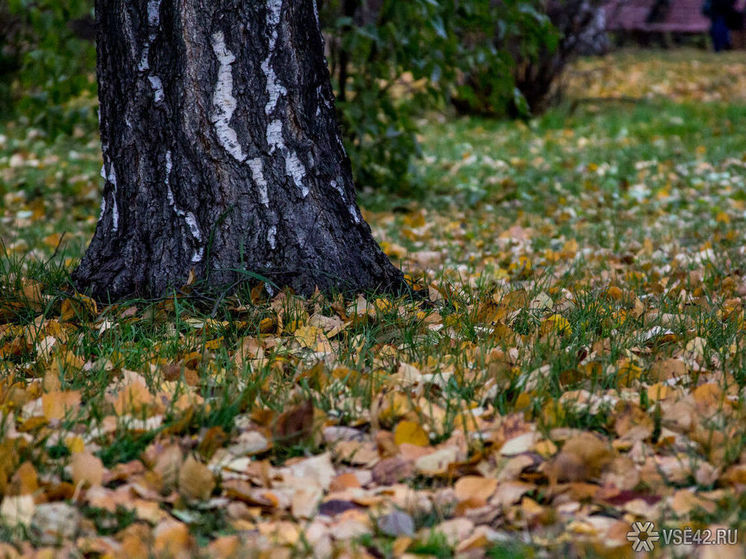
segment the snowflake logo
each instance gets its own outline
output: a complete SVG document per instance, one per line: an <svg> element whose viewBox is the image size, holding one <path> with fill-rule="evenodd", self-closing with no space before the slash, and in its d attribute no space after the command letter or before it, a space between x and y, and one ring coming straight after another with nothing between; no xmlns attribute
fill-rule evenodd
<svg viewBox="0 0 746 559"><path fill-rule="evenodd" d="M659 534L655 529L654 523L649 521L644 523L639 521L633 523L631 526L631 530L627 533L626 537L628 541L632 542L632 547L635 552L642 552L640 551L651 552L654 548L655 542L659 540Z"/></svg>

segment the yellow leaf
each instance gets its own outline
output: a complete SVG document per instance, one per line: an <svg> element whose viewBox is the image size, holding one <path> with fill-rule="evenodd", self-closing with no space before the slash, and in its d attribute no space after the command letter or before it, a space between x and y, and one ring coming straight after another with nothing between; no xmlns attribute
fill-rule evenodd
<svg viewBox="0 0 746 559"><path fill-rule="evenodd" d="M224 345L224 337L220 337L212 340L207 341L205 344L205 348L209 350L214 350Z"/></svg>
<svg viewBox="0 0 746 559"><path fill-rule="evenodd" d="M295 331L294 335L297 341L304 347L312 348L316 345L318 337L323 335L323 331L319 328L315 326L302 326Z"/></svg>
<svg viewBox="0 0 746 559"><path fill-rule="evenodd" d="M610 286L606 291L606 296L612 299L617 301L621 300L623 296L623 292L619 287L615 286Z"/></svg>
<svg viewBox="0 0 746 559"><path fill-rule="evenodd" d="M44 244L51 248L57 248L62 238L62 233L54 233L49 235L43 239Z"/></svg>
<svg viewBox="0 0 746 559"><path fill-rule="evenodd" d="M66 392L56 391L47 393L42 396L42 408L44 416L48 420L60 420L80 406L81 398L80 391L68 391Z"/></svg>
<svg viewBox="0 0 746 559"><path fill-rule="evenodd" d="M30 495L35 493L38 489L38 475L33 465L28 461L23 463L13 476L11 486L10 494L17 495Z"/></svg>
<svg viewBox="0 0 746 559"><path fill-rule="evenodd" d="M665 384L661 383L656 383L648 388L648 398L651 402L655 402L659 400L663 400L672 395L674 391L671 387Z"/></svg>
<svg viewBox="0 0 746 559"><path fill-rule="evenodd" d="M374 304L377 310L381 312L385 312L392 309L392 303L388 300L381 298L375 300Z"/></svg>
<svg viewBox="0 0 746 559"><path fill-rule="evenodd" d="M62 303L60 321L67 322L77 319L90 319L95 317L98 313L96 302L89 297L79 294L72 298L65 299Z"/></svg>
<svg viewBox="0 0 746 559"><path fill-rule="evenodd" d="M543 334L555 332L561 335L569 335L572 333L572 329L568 320L558 314L554 314L549 317L542 323L541 332Z"/></svg>
<svg viewBox="0 0 746 559"><path fill-rule="evenodd" d="M404 258L407 254L407 249L397 244L384 241L381 243L381 247L385 254L391 258L400 259Z"/></svg>
<svg viewBox="0 0 746 559"><path fill-rule="evenodd" d="M404 420L398 423L394 431L394 440L397 445L404 443L406 443L418 446L428 446L429 440L427 433L423 429L421 425L412 421Z"/></svg>
<svg viewBox="0 0 746 559"><path fill-rule="evenodd" d="M74 437L69 437L64 441L67 447L71 454L74 454L84 452L85 448L85 444L82 438L78 436L72 436Z"/></svg>

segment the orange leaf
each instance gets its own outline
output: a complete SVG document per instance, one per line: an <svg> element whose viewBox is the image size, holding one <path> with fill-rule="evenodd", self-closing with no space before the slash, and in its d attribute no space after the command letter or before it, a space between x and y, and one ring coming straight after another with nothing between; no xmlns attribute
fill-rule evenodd
<svg viewBox="0 0 746 559"><path fill-rule="evenodd" d="M466 476L461 478L455 483L454 488L455 494L459 501L466 501L472 499L477 499L486 501L493 494L497 487L498 482L496 478L486 478L479 476Z"/></svg>

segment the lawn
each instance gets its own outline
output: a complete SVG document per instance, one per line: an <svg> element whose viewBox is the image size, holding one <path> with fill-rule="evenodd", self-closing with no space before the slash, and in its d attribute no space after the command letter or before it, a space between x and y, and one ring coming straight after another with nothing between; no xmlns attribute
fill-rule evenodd
<svg viewBox="0 0 746 559"><path fill-rule="evenodd" d="M0 558L46 549L93 557L155 557L427 556L634 556L627 534L635 521L654 521L657 528L690 528L702 541L719 529L746 528L746 335L743 304L746 297L746 61L741 53L621 52L607 58L582 60L570 71L568 95L560 107L524 123L435 115L423 120L419 192L408 198L368 190L360 194L366 217L384 248L426 298L400 300L369 292L356 298L318 295L307 300L249 283L235 294L206 297L191 284L165 298L102 307L72 289L69 276L94 230L98 214L100 155L97 133L81 125L71 137L53 141L26 122L0 122ZM740 557L740 546L667 547L661 539L655 551L671 556Z"/></svg>

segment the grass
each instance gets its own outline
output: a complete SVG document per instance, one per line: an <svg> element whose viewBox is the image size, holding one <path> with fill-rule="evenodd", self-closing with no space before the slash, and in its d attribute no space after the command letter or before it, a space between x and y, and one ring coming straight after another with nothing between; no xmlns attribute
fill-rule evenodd
<svg viewBox="0 0 746 559"><path fill-rule="evenodd" d="M0 459L0 488L8 498L23 495L16 477L23 460L31 461L40 479L35 495L51 492L84 508L81 535L90 538L113 534L122 545L133 525L154 528L149 544L163 556L165 541L212 546L239 533L245 545L300 553L341 530L362 524L368 534L333 544L358 546L374 556L393 556L399 551L450 558L468 537L448 538L445 522L495 512L484 541L473 544L493 557L598 554L628 549L623 528L635 519L652 519L667 525L742 526L743 389L746 384L743 233L746 214L746 100L734 95L726 104L733 83L693 74L698 67L746 68L735 56L621 53L609 61L581 61L567 103L527 123L434 117L423 123L422 200L396 200L368 192L361 195L367 218L388 254L428 291L433 304L366 294L363 304L331 297L306 301L284 295L274 299L251 285L217 302L177 293L157 301L135 300L97 310L72 290L69 275L97 223L100 153L95 135L51 141L19 121L0 124L0 291L0 397L5 439L23 454ZM223 489L230 476L220 463L247 434L258 434L268 445L251 459L250 485L271 488L266 472L282 478L282 467L330 452L338 475L349 471L369 480L371 466L361 457L371 450L378 461L395 451L415 466L407 484L413 492L406 500L367 482L363 504L319 528L282 505L271 506L243 495L244 508ZM187 455L208 466L216 484L206 499L189 499L189 479L166 484L157 456L173 444ZM472 474L528 486L528 491L510 502L453 497L453 483ZM81 451L99 458L106 473L102 496L95 506L86 501L87 480L74 479L70 464ZM409 542L377 533L374 518L390 505L405 508L418 529ZM48 393L58 398L78 390L81 402L56 414L34 406ZM459 455L434 474L418 462L422 453L454 450ZM500 454L503 443L535 430L538 439L517 456ZM121 486L156 504L166 517L147 516L130 497L119 503ZM597 433L604 446L586 456L571 448L580 433ZM427 442L410 445L396 433L405 421L420 424ZM360 441L342 444L328 436L328 427L345 428ZM166 519L185 523L193 541L164 529ZM113 473L135 461L143 472L117 477ZM607 76L603 84L577 86L589 74ZM275 491L298 491L274 479ZM338 500L354 500L349 493L332 491Z"/></svg>

